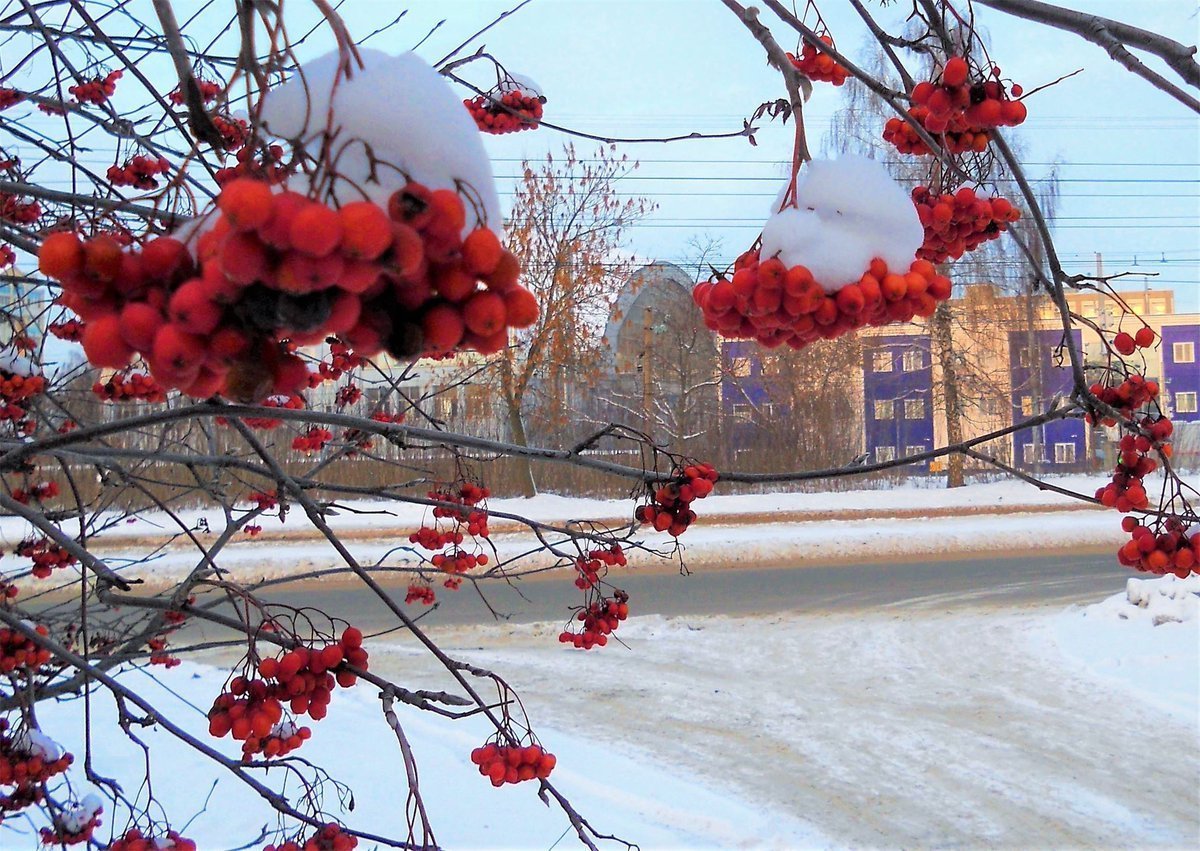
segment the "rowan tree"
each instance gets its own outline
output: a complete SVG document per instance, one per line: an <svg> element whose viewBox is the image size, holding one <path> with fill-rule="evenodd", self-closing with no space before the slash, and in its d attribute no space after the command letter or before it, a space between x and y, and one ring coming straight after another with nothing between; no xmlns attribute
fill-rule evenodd
<svg viewBox="0 0 1200 851"><path fill-rule="evenodd" d="M553 128L553 99L485 51L479 39L507 15L480 28L434 68L412 53L395 58L355 41L402 24L402 16L372 34L351 33L330 2L206 4L186 18L167 0L143 4L55 0L14 5L0 21L13 46L0 87L0 238L8 265L0 358L0 509L25 532L0 576L0 830L28 816L27 845L186 848L198 845L180 833L193 813L165 812L149 779L156 752L146 746L146 782L124 786L105 775L103 743L139 739L141 726L159 725L197 762L217 767L279 814L246 848L437 847L401 707L444 719L485 718L491 733L461 760L495 786L523 783L556 804L582 844L622 843L570 802L550 779L557 762L503 676L439 648L418 615L439 596L519 578L557 568L581 595L557 640L578 652L602 649L638 604L615 584L629 559L650 561L702 519L704 499L724 485L846 481L905 462L743 472L667 448L659 436L610 423L566 448L532 441L528 416L536 406L547 440L568 433L571 390L587 381L612 289L624 268L620 230L647 209L612 192L633 164L611 149L528 168L506 231L480 133ZM805 91L853 76L894 109L898 123L878 127L903 156L928 157L965 186L983 186L993 160L1004 161L1034 232L1011 234L1037 287L1059 310L1071 394L1000 431L934 448L921 458L965 457L1031 480L985 450L989 442L1049 422L1079 417L1120 430L1119 458L1110 483L1079 499L1117 509L1130 539L1116 557L1137 570L1188 576L1200 554L1192 492L1171 469L1170 425L1133 354L1157 342L1142 329L1106 333L1107 362L1087 375L1064 294L1073 287L1113 293L1110 277L1069 275L1058 260L1043 211L1001 130L1027 117L1019 91L961 43L972 24L950 0L918 0L904 40L883 31L862 3L852 4L894 65L898 84L861 70L820 24L770 0L771 24L733 0L722 0L745 50L764 49L785 94L724 137L748 137L764 114L789 115L796 132L791 174L759 241L692 291L711 332L804 357L820 339L850 350L856 328L928 318L950 294L949 281L916 252L942 241L888 180L860 162L811 162L803 122ZM367 589L405 637L438 663L450 685L432 690L406 672L381 671L353 611L301 609L279 601L279 587L236 558L267 521L302 525L337 554L337 564L291 573L287 582L338 575ZM362 828L346 788L304 748L346 689L376 695L406 806L387 836ZM504 459L547 462L604 476L631 489L628 521L562 526L488 508L490 472ZM1197 112L1195 49L1127 25L1028 0L977 1L1100 43L1133 72ZM513 431L506 441L451 430L404 389L412 361L495 356L499 398ZM864 206L896 215L863 230L866 240L908 231L912 251L803 252L800 223L825 204L808 179L847 168L869 177ZM208 730L191 734L128 670L151 671L166 686L179 659L217 649L237 659L203 711ZM382 558L338 531L346 513L420 505L426 519ZM38 707L73 699L80 705L85 749L67 755L39 723ZM515 555L492 543L489 519L519 523L533 544ZM156 577L156 559L169 548L188 554L184 573ZM641 463L615 463L592 450L633 446ZM1156 466L1165 473L1162 497L1152 502L1143 481ZM115 709L112 729L98 729L92 711L102 701ZM302 63L295 47L319 39L329 52ZM334 404L312 404L321 384L332 384ZM780 45L783 32L804 43L790 58ZM373 464L368 484L344 471ZM128 531L152 519L156 534Z"/></svg>

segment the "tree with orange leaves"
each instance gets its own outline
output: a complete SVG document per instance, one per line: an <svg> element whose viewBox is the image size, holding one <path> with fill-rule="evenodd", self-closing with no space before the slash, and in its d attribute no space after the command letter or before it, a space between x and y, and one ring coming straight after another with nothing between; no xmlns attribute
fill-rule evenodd
<svg viewBox="0 0 1200 851"><path fill-rule="evenodd" d="M499 392L510 440L525 447L531 430L548 439L561 438L572 408L571 394L583 385L581 378L596 369L601 349L603 325L616 292L633 265L620 255L624 229L650 211L650 204L641 197L623 197L617 191L619 181L638 167L612 145L601 146L591 157L579 157L573 145L566 145L562 160L549 155L539 167L525 162L523 182L518 186L508 226L508 247L522 262L524 286L536 295L542 311L535 325L516 334L512 344L493 359L491 374ZM529 457L522 457L518 463L519 488L528 497L537 492Z"/></svg>

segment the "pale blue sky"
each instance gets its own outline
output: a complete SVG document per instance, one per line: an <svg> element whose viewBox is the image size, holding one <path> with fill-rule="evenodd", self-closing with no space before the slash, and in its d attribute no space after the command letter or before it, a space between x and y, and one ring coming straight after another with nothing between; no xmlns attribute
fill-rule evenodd
<svg viewBox="0 0 1200 851"><path fill-rule="evenodd" d="M1029 99L1029 120L1019 129L1031 178L1043 177L1049 162L1061 158L1063 203L1056 226L1057 245L1073 272L1094 269L1094 252L1103 252L1105 271L1159 271L1151 286L1174 286L1179 309L1200 311L1200 126L1194 113L1113 63L1101 49L1060 31L1043 29L978 6L976 16L990 34L991 54L1005 74L1030 89L1083 67L1083 73ZM513 71L534 77L546 91L546 119L588 132L635 137L734 130L759 102L784 96L779 75L766 67L761 48L719 0L537 0L487 34L482 41ZM764 122L757 149L742 139L623 146L643 166L621 192L649 196L660 209L628 234L628 249L646 259L687 260L690 237L712 235L722 240L724 258L732 258L754 239L790 147L790 132ZM408 48L442 17L448 21L419 50L432 62L515 2L414 0L400 25L368 43L395 52ZM1114 0L1072 0L1068 5L1125 20L1193 44L1200 40L1195 2L1179 0L1131 3ZM538 158L567 140L562 134L545 128L487 141L503 191L509 191L521 157ZM844 0L825 0L820 7L841 49L864 59L866 29ZM365 35L392 17L399 3L352 0L341 7L355 35ZM807 110L810 133L820 140L840 99L839 89L819 84ZM896 3L886 10L871 2L881 21L898 21L908 4ZM781 25L773 28L786 48L795 45ZM593 143L576 141L582 152Z"/></svg>

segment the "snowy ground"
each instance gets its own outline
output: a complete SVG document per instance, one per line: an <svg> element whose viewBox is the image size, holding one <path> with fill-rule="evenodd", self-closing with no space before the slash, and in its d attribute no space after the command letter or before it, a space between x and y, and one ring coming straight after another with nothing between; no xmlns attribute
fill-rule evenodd
<svg viewBox="0 0 1200 851"><path fill-rule="evenodd" d="M1062 611L968 609L948 614L934 605L898 607L869 614L756 618L631 619L619 630L628 645L585 654L564 649L554 641L557 625L441 629L435 636L452 655L496 669L520 693L544 744L561 759L553 779L598 828L638 842L644 847L1195 847L1200 838L1200 618L1196 617L1198 580L1144 583L1097 605ZM567 826L562 816L539 803L529 785L494 790L466 760L486 732L478 722L447 723L409 712L403 717L422 766L422 781L440 841L447 847L550 847ZM328 766L355 789L356 809L346 820L364 829L392 828L403 799L395 743L367 689L336 695L331 712L302 752ZM266 808L236 804L236 787L228 778L200 768L171 745L155 761L157 795L191 815L215 781L213 797L188 829L203 848L226 848L272 820ZM375 641L372 666L413 687L440 688L449 685L418 648ZM210 669L188 665L162 680L193 706L206 709L222 678ZM97 768L129 778L140 767L140 751L107 738L98 740ZM39 709L42 727L66 744L81 734L78 704ZM168 698L140 672L124 679ZM184 710L194 731L204 726L198 709ZM145 731L157 745L165 733ZM103 700L92 711L112 714Z"/></svg>
<svg viewBox="0 0 1200 851"><path fill-rule="evenodd" d="M694 504L700 519L681 540L690 567L789 564L811 561L868 560L900 552L910 556L950 552L975 553L1004 549L1103 548L1115 550L1126 538L1114 513L1093 509L1067 497L1013 480L949 490L915 487L867 491L714 496ZM334 549L293 513L283 525L271 517L255 521L265 527L261 538L243 537L223 551L217 562L240 579L285 575L342 565ZM361 502L330 517L330 525L347 540L360 563L417 564L420 554L408 548L407 536L427 518L421 506ZM154 554L149 562L137 563L172 526L164 516L148 515L131 524L123 523L92 538L92 550L130 577L162 582L178 578L196 566L197 553L186 537ZM530 500L491 500L492 512L510 512L552 524L578 519L606 519L615 524L629 522L632 502L570 498L546 494ZM494 519L492 541L503 558L527 552L537 543L531 535L503 531L514 527ZM8 517L0 522L0 549L9 550L30 531L24 523ZM179 518L194 529L202 520L215 532L223 527L218 511L183 512ZM1074 475L1055 480L1061 486L1091 493L1097 479ZM644 538L654 546L669 547L674 539L651 531ZM11 556L0 564L17 568L19 562ZM199 533L200 540L212 540L216 534ZM541 563L526 559L527 568Z"/></svg>

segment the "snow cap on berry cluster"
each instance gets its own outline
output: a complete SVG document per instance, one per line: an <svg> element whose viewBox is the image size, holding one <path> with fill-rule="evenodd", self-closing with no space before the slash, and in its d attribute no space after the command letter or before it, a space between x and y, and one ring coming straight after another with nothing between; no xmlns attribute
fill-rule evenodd
<svg viewBox="0 0 1200 851"><path fill-rule="evenodd" d="M281 138L301 139L313 150L319 149L321 133L336 133L334 157L339 177L332 185L340 204L365 199L386 207L388 198L411 179L433 189L457 190L464 184L468 215L463 236L483 223L498 231L503 222L492 170L476 125L444 78L412 51L395 57L379 51L359 48L364 68L351 59L349 73L338 73L342 57L336 50L304 64L292 78L264 95L261 117L268 131ZM479 220L471 203L478 204L487 222ZM368 158L369 148L377 164Z"/></svg>
<svg viewBox="0 0 1200 851"><path fill-rule="evenodd" d="M536 98L544 98L544 92L540 86L528 76L511 73L496 86L500 94L511 92L518 92L524 95Z"/></svg>
<svg viewBox="0 0 1200 851"><path fill-rule="evenodd" d="M62 756L63 750L59 744L38 729L30 727L22 730L13 738L13 747L16 751L36 757L48 762L54 762Z"/></svg>
<svg viewBox="0 0 1200 851"><path fill-rule="evenodd" d="M99 797L94 794L89 794L82 799L78 805L65 807L60 814L56 824L65 832L71 834L82 833L89 825L103 810L103 806Z"/></svg>
<svg viewBox="0 0 1200 851"><path fill-rule="evenodd" d="M22 355L11 349L0 350L0 369L16 375L27 377L38 374L38 369L34 361L30 358Z"/></svg>
<svg viewBox="0 0 1200 851"><path fill-rule="evenodd" d="M874 258L881 258L892 269L908 269L923 242L924 232L910 197L877 161L858 155L845 155L835 160L816 160L806 163L796 179L795 206L785 206L786 186L772 205L772 215L762 232L762 258L778 255L787 267L806 266L826 293L833 293L845 285L858 282Z"/></svg>

